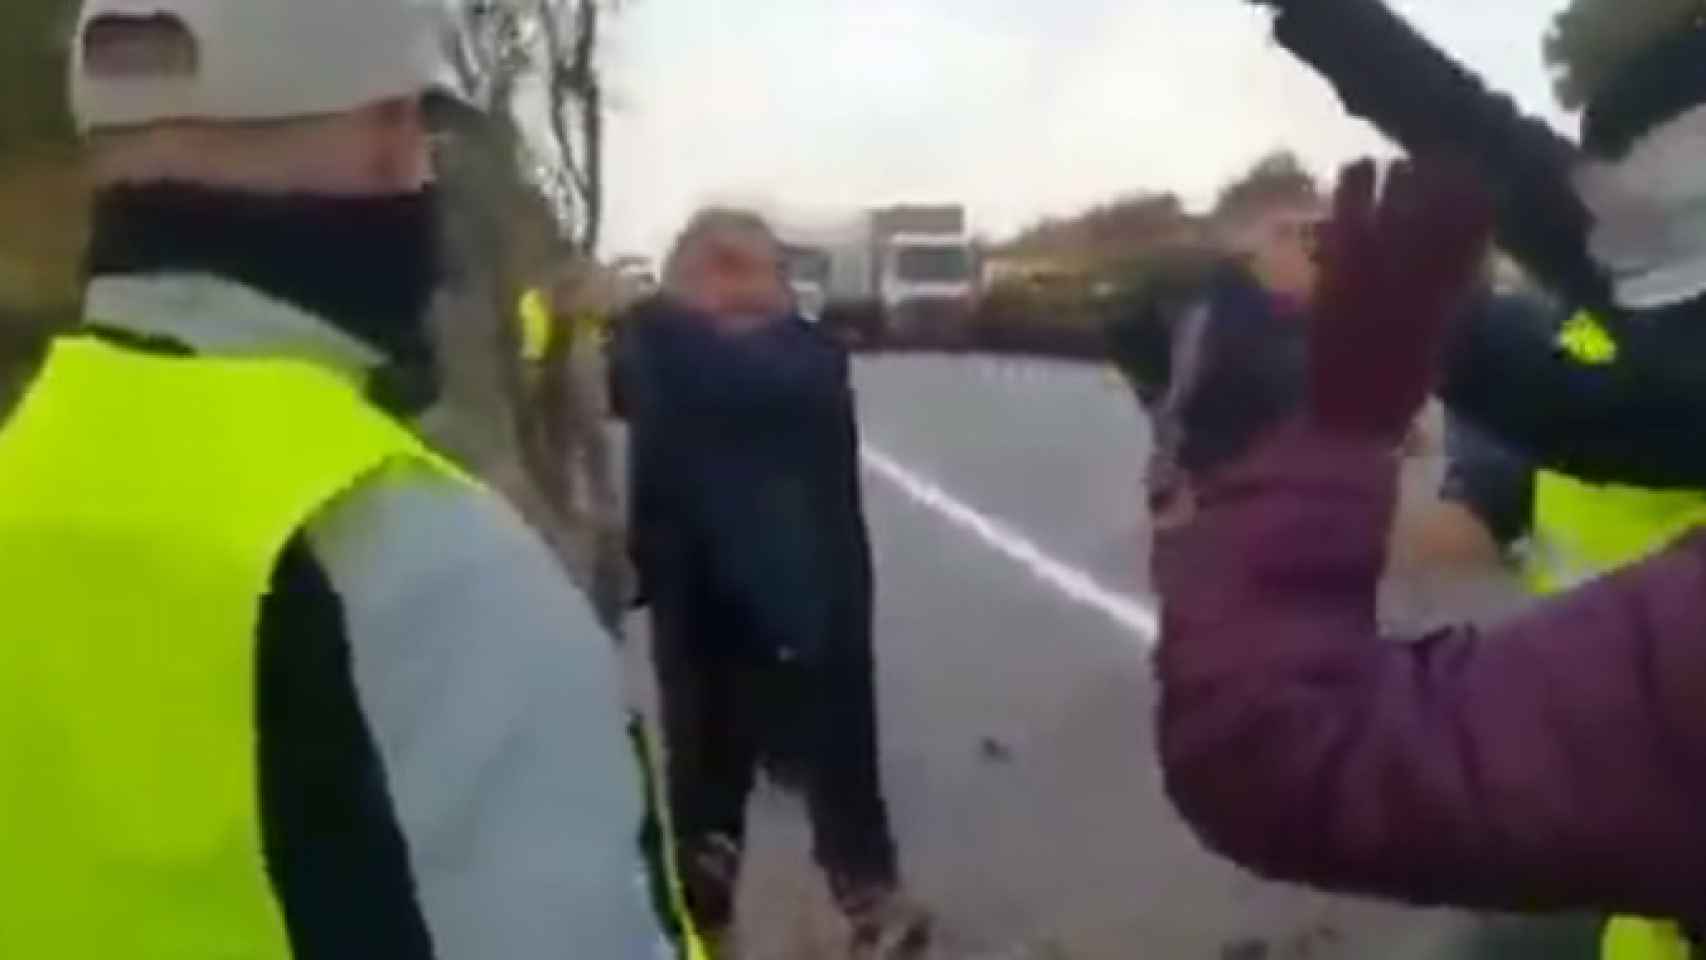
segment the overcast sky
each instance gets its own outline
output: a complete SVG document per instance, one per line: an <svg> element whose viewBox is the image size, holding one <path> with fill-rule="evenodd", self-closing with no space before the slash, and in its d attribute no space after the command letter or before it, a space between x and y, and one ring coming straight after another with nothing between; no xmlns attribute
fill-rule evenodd
<svg viewBox="0 0 1706 960"><path fill-rule="evenodd" d="M1238 0L631 0L610 43L613 95L608 252L657 254L690 211L705 202L735 200L788 211L851 210L886 202L952 200L967 203L976 227L998 237L1047 214L1066 214L1105 198L1146 189L1175 189L1195 204L1268 149L1291 146L1320 173L1351 155L1388 149L1371 129L1345 118L1327 86L1269 42L1264 16ZM1428 34L1532 110L1567 128L1572 124L1555 106L1539 53L1541 33L1564 0L1397 0L1396 5Z"/></svg>

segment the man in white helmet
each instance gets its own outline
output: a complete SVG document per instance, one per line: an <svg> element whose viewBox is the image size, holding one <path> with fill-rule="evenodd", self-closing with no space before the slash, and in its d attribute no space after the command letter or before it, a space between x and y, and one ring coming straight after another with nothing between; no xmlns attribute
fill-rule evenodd
<svg viewBox="0 0 1706 960"><path fill-rule="evenodd" d="M590 609L508 507L428 449L403 424L432 364L422 318L436 279L433 194L420 100L439 72L437 4L418 0L86 0L74 39L72 100L97 187L84 327L58 340L0 434L0 686L0 896L0 956L69 958L651 958L659 942L628 835L642 796L622 731L615 663Z"/></svg>

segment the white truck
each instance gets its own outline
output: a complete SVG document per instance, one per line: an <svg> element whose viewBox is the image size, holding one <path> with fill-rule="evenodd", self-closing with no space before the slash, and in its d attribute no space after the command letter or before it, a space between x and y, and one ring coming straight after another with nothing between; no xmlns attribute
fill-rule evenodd
<svg viewBox="0 0 1706 960"><path fill-rule="evenodd" d="M781 231L788 255L790 279L804 310L814 307L858 341L890 335L906 338L936 338L952 336L976 307L981 288L977 251L969 234L963 205L900 205L875 209L837 226Z"/></svg>
<svg viewBox="0 0 1706 960"><path fill-rule="evenodd" d="M787 274L798 308L807 319L813 322L820 320L828 303L830 280L832 269L832 256L827 247L809 242L784 240L784 251Z"/></svg>

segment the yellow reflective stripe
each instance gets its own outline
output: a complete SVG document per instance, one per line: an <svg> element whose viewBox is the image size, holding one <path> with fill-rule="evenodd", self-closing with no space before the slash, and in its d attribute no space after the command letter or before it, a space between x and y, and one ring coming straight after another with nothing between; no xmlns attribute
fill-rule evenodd
<svg viewBox="0 0 1706 960"><path fill-rule="evenodd" d="M645 718L636 715L634 722L639 725L634 740L642 768L642 781L650 795L646 799L658 823L660 855L669 905L680 933L684 960L713 960L699 932L686 900L684 884L681 879L671 813L662 782L662 768L652 750L652 739L644 726Z"/></svg>
<svg viewBox="0 0 1706 960"><path fill-rule="evenodd" d="M28 829L0 829L0 957L288 960L291 949L266 869L259 808L255 726L255 637L261 601L282 548L314 512L373 470L398 457L432 462L416 439L365 403L352 385L305 363L148 356L77 337L58 342L0 440L0 579L7 583L0 671L0 823Z"/></svg>
<svg viewBox="0 0 1706 960"><path fill-rule="evenodd" d="M1615 339L1600 320L1592 312L1580 311L1569 319L1560 332L1558 342L1563 350L1579 363L1590 366L1603 366L1615 364L1619 355L1619 349Z"/></svg>

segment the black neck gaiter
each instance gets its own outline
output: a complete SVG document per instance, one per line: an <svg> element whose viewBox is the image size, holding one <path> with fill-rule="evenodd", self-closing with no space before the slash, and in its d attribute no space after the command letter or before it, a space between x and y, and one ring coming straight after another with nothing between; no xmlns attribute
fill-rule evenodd
<svg viewBox="0 0 1706 960"><path fill-rule="evenodd" d="M434 357L425 317L440 274L436 193L429 189L415 194L368 198L338 198L302 195L270 196L172 183L109 188L96 195L88 267L91 277L194 272L223 277L305 310L384 354L390 366L373 372L373 398L396 412L415 412L432 402Z"/></svg>

